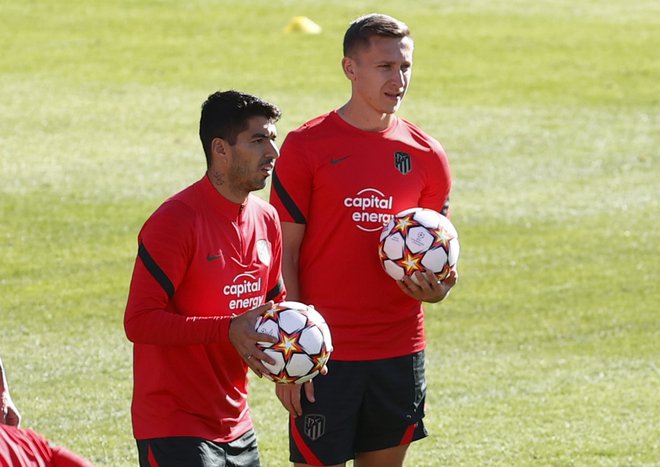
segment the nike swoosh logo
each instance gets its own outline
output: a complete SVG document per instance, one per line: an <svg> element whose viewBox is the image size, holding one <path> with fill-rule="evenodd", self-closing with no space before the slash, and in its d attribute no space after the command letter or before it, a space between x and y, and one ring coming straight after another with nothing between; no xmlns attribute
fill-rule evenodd
<svg viewBox="0 0 660 467"><path fill-rule="evenodd" d="M212 254L207 255L207 261L213 261L222 258L222 253L220 253L216 255L210 255Z"/></svg>
<svg viewBox="0 0 660 467"><path fill-rule="evenodd" d="M339 163L350 157L350 155L349 155L334 159L330 159L330 163L334 165Z"/></svg>

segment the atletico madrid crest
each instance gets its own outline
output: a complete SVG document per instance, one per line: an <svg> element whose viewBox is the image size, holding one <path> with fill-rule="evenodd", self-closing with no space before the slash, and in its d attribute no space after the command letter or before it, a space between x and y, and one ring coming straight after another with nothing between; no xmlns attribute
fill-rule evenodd
<svg viewBox="0 0 660 467"><path fill-rule="evenodd" d="M412 167L411 166L411 159L410 155L404 152L395 152L394 156L395 166L399 172L404 175L410 172Z"/></svg>
<svg viewBox="0 0 660 467"><path fill-rule="evenodd" d="M325 432L325 416L318 414L311 414L305 415L304 422L304 432L306 436L310 439L314 441L321 437Z"/></svg>

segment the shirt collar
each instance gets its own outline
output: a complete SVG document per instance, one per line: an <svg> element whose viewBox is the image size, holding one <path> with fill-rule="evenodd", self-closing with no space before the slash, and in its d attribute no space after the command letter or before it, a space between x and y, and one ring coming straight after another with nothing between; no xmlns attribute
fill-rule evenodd
<svg viewBox="0 0 660 467"><path fill-rule="evenodd" d="M226 216L232 219L239 217L249 202L250 196L248 196L244 202L240 204L235 203L229 200L219 193L213 185L206 173L201 182L201 187L205 198L210 204L212 208L217 210Z"/></svg>

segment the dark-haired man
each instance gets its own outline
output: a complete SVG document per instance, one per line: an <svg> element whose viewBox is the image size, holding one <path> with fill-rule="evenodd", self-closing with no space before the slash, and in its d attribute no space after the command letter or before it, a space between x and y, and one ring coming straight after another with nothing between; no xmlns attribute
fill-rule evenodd
<svg viewBox="0 0 660 467"><path fill-rule="evenodd" d="M353 458L357 467L401 467L409 444L427 435L423 423L426 384L424 374L424 320L421 302L440 302L457 281L455 270L441 282L430 272L417 274L418 284L409 278L397 283L386 275L378 262L377 245L382 224L394 214L407 208L423 207L446 213L451 181L447 158L440 144L417 127L395 115L408 88L412 70L413 42L407 26L394 18L375 13L354 20L344 36L343 72L351 83L351 98L339 109L309 121L286 137L273 179L271 201L281 215L283 236L283 272L289 298L314 305L325 317L333 333L334 351L326 374L305 385L305 389L279 384L275 392L290 414L290 459L297 465L341 465Z"/></svg>
<svg viewBox="0 0 660 467"><path fill-rule="evenodd" d="M149 217L138 235L138 250L124 320L127 337L134 345L134 387L132 407L132 420L141 466L259 466L259 457L255 435L247 404L247 367L260 376L268 371L260 360L273 361L255 346L258 340L274 341L273 337L253 331L257 315L285 296L281 272L281 232L276 210L250 192L264 188L278 154L275 125L281 114L277 107L254 96L234 91L211 94L202 106L199 132L207 163L206 173L200 180L167 200Z"/></svg>

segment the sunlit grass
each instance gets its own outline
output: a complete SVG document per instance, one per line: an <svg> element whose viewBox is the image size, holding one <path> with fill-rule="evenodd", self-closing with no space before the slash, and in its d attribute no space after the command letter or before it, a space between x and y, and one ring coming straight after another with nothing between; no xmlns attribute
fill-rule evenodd
<svg viewBox="0 0 660 467"><path fill-rule="evenodd" d="M470 0L465 2L423 1L407 5L393 1L327 2L205 1L187 2L0 2L0 109L0 350L24 424L106 466L137 465L130 423L131 349L121 324L140 225L164 198L200 178L205 166L196 131L201 101L216 89L235 88L262 95L283 107L279 140L303 121L342 104L350 88L339 68L341 37L348 21L365 12L382 11L406 19L416 36L415 75L401 113L437 137L449 152L454 180L452 207L462 246L459 284L444 304L427 307L428 377L427 425L432 436L411 448L408 465L655 465L660 457L657 407L660 401L658 304L660 137L660 22L655 2L543 0L539 2ZM287 465L286 417L268 381L252 382L251 404L265 466ZM293 15L307 14L325 29L319 36L284 35L280 30Z"/></svg>

